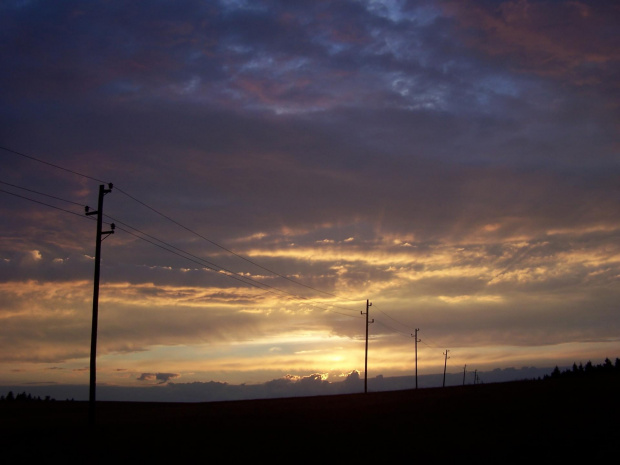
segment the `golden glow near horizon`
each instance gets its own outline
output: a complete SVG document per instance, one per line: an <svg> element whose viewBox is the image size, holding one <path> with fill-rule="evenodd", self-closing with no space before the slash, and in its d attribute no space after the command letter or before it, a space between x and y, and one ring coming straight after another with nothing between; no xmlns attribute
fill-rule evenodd
<svg viewBox="0 0 620 465"><path fill-rule="evenodd" d="M178 376L177 382L196 377L189 373L264 373L270 376L279 371L292 377L318 372L335 379L363 366L363 301L347 302L327 295L318 300L287 297L248 286L218 287L128 282L101 283L100 361L101 377L110 383L131 384L139 373L159 372L167 362ZM414 245L392 250L395 240L380 243L384 250L352 251L330 244L321 244L314 255L311 248L291 248L285 252L252 250L247 255L257 260L273 257L301 262L315 261L321 263L331 281L353 293L372 292L380 306L371 307L371 313L379 324L371 327L372 369L373 374L410 374L412 369L412 343L407 337L420 319L435 327L441 326L442 315L452 318L460 312L478 320L476 306L483 305L500 318L516 304L514 293L506 294L497 286L538 284L562 278L577 267L587 270L587 280L607 272L604 267L617 265L617 257L594 251L576 250L537 258L532 267L522 252L532 249L528 242L502 245L507 261L521 254L523 268L496 267L483 253L483 248L437 247L419 254ZM17 343L10 355L5 354L2 362L6 366L16 363L31 367L45 361L56 368L46 372L50 380L60 377L83 381L88 352L89 311L92 297L92 283L87 280L56 282L28 281L0 283L0 294L5 302L23 302L4 310L0 318L10 324L38 319L76 334L76 338L42 337L36 349L30 344ZM570 353L577 357L580 351L570 349L572 343L535 344L545 339L533 334L533 346L506 346L506 334L492 329L483 339L484 345L457 347L461 343L470 344L471 337L452 334L449 343L444 333L440 335L441 346L420 346L418 366L422 372L440 371L442 346L450 346L461 361L485 366L514 364L532 357L551 359ZM351 279L349 273L361 270L378 270L386 275L381 280ZM552 293L538 296L538 300L552 306L560 304L563 298ZM471 280L475 286L458 290L440 283ZM24 378L31 369L14 368L12 375L5 375L5 381ZM583 340L575 340L575 347L598 346ZM41 252L27 254L37 262L46 258ZM407 286L425 283L423 287L405 292ZM165 273L175 273L174 267L162 267ZM76 368L75 363L81 359L83 368ZM614 348L618 343L612 339L608 344ZM451 290L451 294L442 294L440 289ZM266 234L256 234L262 240ZM126 368L113 368L117 364Z"/></svg>

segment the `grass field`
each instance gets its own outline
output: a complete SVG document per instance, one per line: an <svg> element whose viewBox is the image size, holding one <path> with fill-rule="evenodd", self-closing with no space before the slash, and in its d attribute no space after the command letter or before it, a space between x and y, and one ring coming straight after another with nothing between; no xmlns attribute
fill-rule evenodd
<svg viewBox="0 0 620 465"><path fill-rule="evenodd" d="M196 460L235 463L249 461L350 463L354 461L380 460L384 463L414 462L418 459L439 463L456 460L501 463L525 460L531 463L575 459L579 457L609 461L620 445L620 408L618 379L590 381L527 381L334 396L200 403L147 403L97 402L95 427L88 427L88 403L64 401L42 402L3 402L0 406L0 423L3 451L17 457L10 463L31 463L35 460L61 459L65 463L140 463Z"/></svg>

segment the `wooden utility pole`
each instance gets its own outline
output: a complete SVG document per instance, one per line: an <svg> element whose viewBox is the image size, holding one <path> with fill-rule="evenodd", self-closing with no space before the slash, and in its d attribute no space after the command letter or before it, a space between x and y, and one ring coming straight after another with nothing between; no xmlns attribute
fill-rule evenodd
<svg viewBox="0 0 620 465"><path fill-rule="evenodd" d="M99 285L100 275L101 246L102 237L114 233L114 224L111 225L111 231L102 231L103 201L104 196L112 191L112 186L111 182L106 190L104 185L100 185L98 201L98 209L95 211L89 211L89 207L85 207L86 215L97 215L97 224L96 247L95 261L94 284L92 322L91 339L90 368L89 412L89 424L94 426L95 422L96 382L96 357L97 337Z"/></svg>
<svg viewBox="0 0 620 465"><path fill-rule="evenodd" d="M374 323L374 318L369 322L369 307L373 305L367 299L366 308L366 313L361 312L362 315L366 314L366 333L365 356L365 367L364 378L365 376L364 383L364 392L367 393L367 370L368 348L369 323Z"/></svg>
<svg viewBox="0 0 620 465"><path fill-rule="evenodd" d="M444 352L445 358L444 366L443 383L443 387L445 387L445 379L446 375L447 359L449 358L448 355L449 350L447 348L445 354Z"/></svg>
<svg viewBox="0 0 620 465"><path fill-rule="evenodd" d="M419 329L420 328L416 328L415 330L415 334L411 335L414 337L415 345L415 382L416 390L418 387L418 362L417 347L417 343L421 341L417 337Z"/></svg>
<svg viewBox="0 0 620 465"><path fill-rule="evenodd" d="M464 366L463 381L463 385L465 385L466 368L466 365Z"/></svg>

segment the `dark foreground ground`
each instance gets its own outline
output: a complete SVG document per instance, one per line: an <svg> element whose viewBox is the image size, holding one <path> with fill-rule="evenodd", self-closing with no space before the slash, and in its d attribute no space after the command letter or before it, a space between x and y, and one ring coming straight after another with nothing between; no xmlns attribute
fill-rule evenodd
<svg viewBox="0 0 620 465"><path fill-rule="evenodd" d="M456 461L468 463L567 462L584 459L589 463L602 461L615 463L620 452L620 422L619 381L577 382L545 380L335 396L205 403L139 403L97 402L97 425L93 428L88 427L88 402L4 402L0 404L0 444L3 458L14 456L8 463L31 463L40 459L65 463L161 463L175 461L234 463L256 460L283 463L379 461L383 463L443 463Z"/></svg>

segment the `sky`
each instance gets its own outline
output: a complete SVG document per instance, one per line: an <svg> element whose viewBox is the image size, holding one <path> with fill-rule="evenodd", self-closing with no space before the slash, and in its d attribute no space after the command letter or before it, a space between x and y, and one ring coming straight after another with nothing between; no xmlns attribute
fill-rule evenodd
<svg viewBox="0 0 620 465"><path fill-rule="evenodd" d="M573 365L620 356L620 31L620 4L610 1L407 1L403 0L295 1L69 1L5 0L0 7L0 386L88 386L94 289L96 215L85 216L85 205L96 211L100 186L111 187L103 201L103 230L115 232L102 238L98 307L97 386L113 388L290 383L412 376L417 366L421 375Z"/></svg>

